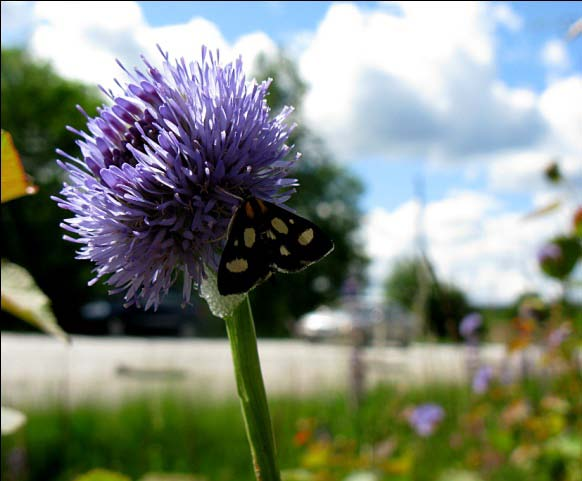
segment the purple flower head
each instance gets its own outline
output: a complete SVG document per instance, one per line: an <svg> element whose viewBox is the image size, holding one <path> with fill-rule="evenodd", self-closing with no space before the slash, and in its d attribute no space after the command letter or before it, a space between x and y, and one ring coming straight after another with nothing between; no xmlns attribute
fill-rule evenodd
<svg viewBox="0 0 582 481"><path fill-rule="evenodd" d="M431 403L427 403L417 406L413 410L409 416L408 420L410 424L420 436L427 437L431 435L444 417L444 409L439 405Z"/></svg>
<svg viewBox="0 0 582 481"><path fill-rule="evenodd" d="M562 253L561 249L558 245L553 243L549 243L542 247L538 253L538 259L539 263L545 263L549 261L558 261L562 258Z"/></svg>
<svg viewBox="0 0 582 481"><path fill-rule="evenodd" d="M91 260L95 265L95 276L91 283L105 277L113 292L125 292L126 303L156 307L175 281L182 276L184 303L188 302L193 288L199 287L208 270L216 271L230 218L244 196L253 196L280 204L289 198L297 181L286 176L297 156L287 158L291 147L285 144L294 126L285 123L293 108L286 107L276 117L271 116L265 98L270 82L246 82L241 59L221 66L219 58L203 48L201 61L187 63L183 59L172 62L164 52L161 70L144 60L145 70L127 71L130 80L124 84L117 82L121 93L106 92L112 105L103 106L94 119L87 116L87 132L76 131L82 159L78 159L59 151L66 160L58 163L70 176L57 199L59 206L72 212L74 217L65 220L62 227L76 236L63 238L81 245L77 258Z"/></svg>
<svg viewBox="0 0 582 481"><path fill-rule="evenodd" d="M472 388L474 393L478 394L482 394L486 392L493 377L493 370L491 366L483 366L478 369L473 378L472 383Z"/></svg>
<svg viewBox="0 0 582 481"><path fill-rule="evenodd" d="M460 333L465 340L473 339L475 336L477 331L482 324L482 318L481 314L477 313L470 313L464 317L461 321L459 328Z"/></svg>

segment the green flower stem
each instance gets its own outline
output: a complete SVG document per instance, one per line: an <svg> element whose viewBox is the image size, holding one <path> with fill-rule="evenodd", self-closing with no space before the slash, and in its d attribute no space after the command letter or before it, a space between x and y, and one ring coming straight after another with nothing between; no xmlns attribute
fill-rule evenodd
<svg viewBox="0 0 582 481"><path fill-rule="evenodd" d="M258 481L280 481L280 474L276 458L276 452L269 410L259 360L256 336L250 302L247 296L245 301L241 302L232 314L225 318L228 335L230 341L239 397L248 438L251 450L256 477Z"/></svg>

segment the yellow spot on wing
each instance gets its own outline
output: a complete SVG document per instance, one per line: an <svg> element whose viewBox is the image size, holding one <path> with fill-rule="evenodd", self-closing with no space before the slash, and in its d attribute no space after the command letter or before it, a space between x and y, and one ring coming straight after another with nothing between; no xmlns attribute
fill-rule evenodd
<svg viewBox="0 0 582 481"><path fill-rule="evenodd" d="M313 240L314 234L314 233L312 228L308 228L299 235L298 241L302 246L306 246Z"/></svg>
<svg viewBox="0 0 582 481"><path fill-rule="evenodd" d="M271 220L271 224L276 231L282 234L287 234L288 232L288 228L284 221L277 217L276 217Z"/></svg>
<svg viewBox="0 0 582 481"><path fill-rule="evenodd" d="M243 236L244 236L244 241L246 248L250 248L254 245L256 236L255 229L253 228L245 228Z"/></svg>
<svg viewBox="0 0 582 481"><path fill-rule="evenodd" d="M246 260L241 258L238 258L226 263L226 269L232 273L240 273L246 271L248 267L248 264Z"/></svg>
<svg viewBox="0 0 582 481"><path fill-rule="evenodd" d="M287 256L291 254L289 250L283 245L281 245L280 250L280 254L284 256Z"/></svg>

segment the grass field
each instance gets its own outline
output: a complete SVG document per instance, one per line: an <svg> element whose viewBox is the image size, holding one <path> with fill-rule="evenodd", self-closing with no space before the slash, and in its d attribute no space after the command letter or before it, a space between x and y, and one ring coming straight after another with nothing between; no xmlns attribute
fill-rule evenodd
<svg viewBox="0 0 582 481"><path fill-rule="evenodd" d="M542 458L544 469L507 462L520 443L529 446L526 431L507 428L498 432L489 430L497 456L490 468L478 459L479 453L492 451L484 439L471 437L467 416L473 411L487 423L495 423L495 417L482 406L511 405L505 394L494 393L489 399L476 402L468 387L433 386L401 393L389 387L379 387L368 394L358 409L353 408L343 394L307 399L275 399L270 402L281 468L288 471L287 479L342 480L349 473L363 469L375 473L372 479L429 481L450 478L451 469L470 469L482 476L468 479L553 481L581 479L573 477L555 477L556 473L571 470L569 456L553 461ZM122 473L134 481L151 472L194 474L209 481L250 481L254 479L238 403L234 401L219 403L190 402L176 394L161 397L132 400L117 406L83 405L67 410L62 405L27 411L28 423L23 430L2 440L2 479L24 481L72 481L81 474L95 468L102 468ZM417 435L406 420L406 409L423 402L437 403L445 407L445 417L432 436L424 438ZM581 412L569 410L560 430L539 439L540 443L558 435L576 443L575 432L581 425ZM534 398L539 398L541 386L537 382L520 384L519 390Z"/></svg>

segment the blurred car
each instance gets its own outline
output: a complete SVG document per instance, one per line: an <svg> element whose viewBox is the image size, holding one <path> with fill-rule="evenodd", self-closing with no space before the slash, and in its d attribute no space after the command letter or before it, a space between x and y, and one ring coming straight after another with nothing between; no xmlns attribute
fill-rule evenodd
<svg viewBox="0 0 582 481"><path fill-rule="evenodd" d="M394 306L386 307L377 307L358 304L351 304L338 309L332 309L325 307L304 315L298 321L295 327L295 332L298 337L314 342L321 341L338 341L361 342L367 344L373 343L396 342L402 345L407 345L413 340L415 333L414 317L405 311Z"/></svg>
<svg viewBox="0 0 582 481"><path fill-rule="evenodd" d="M162 300L157 310L150 309L146 311L142 308L132 306L124 309L122 301L115 297L93 301L84 305L81 310L84 333L116 335L150 335L190 337L206 332L212 316L201 302L196 302L183 308L181 306L182 298L180 293L169 292Z"/></svg>

